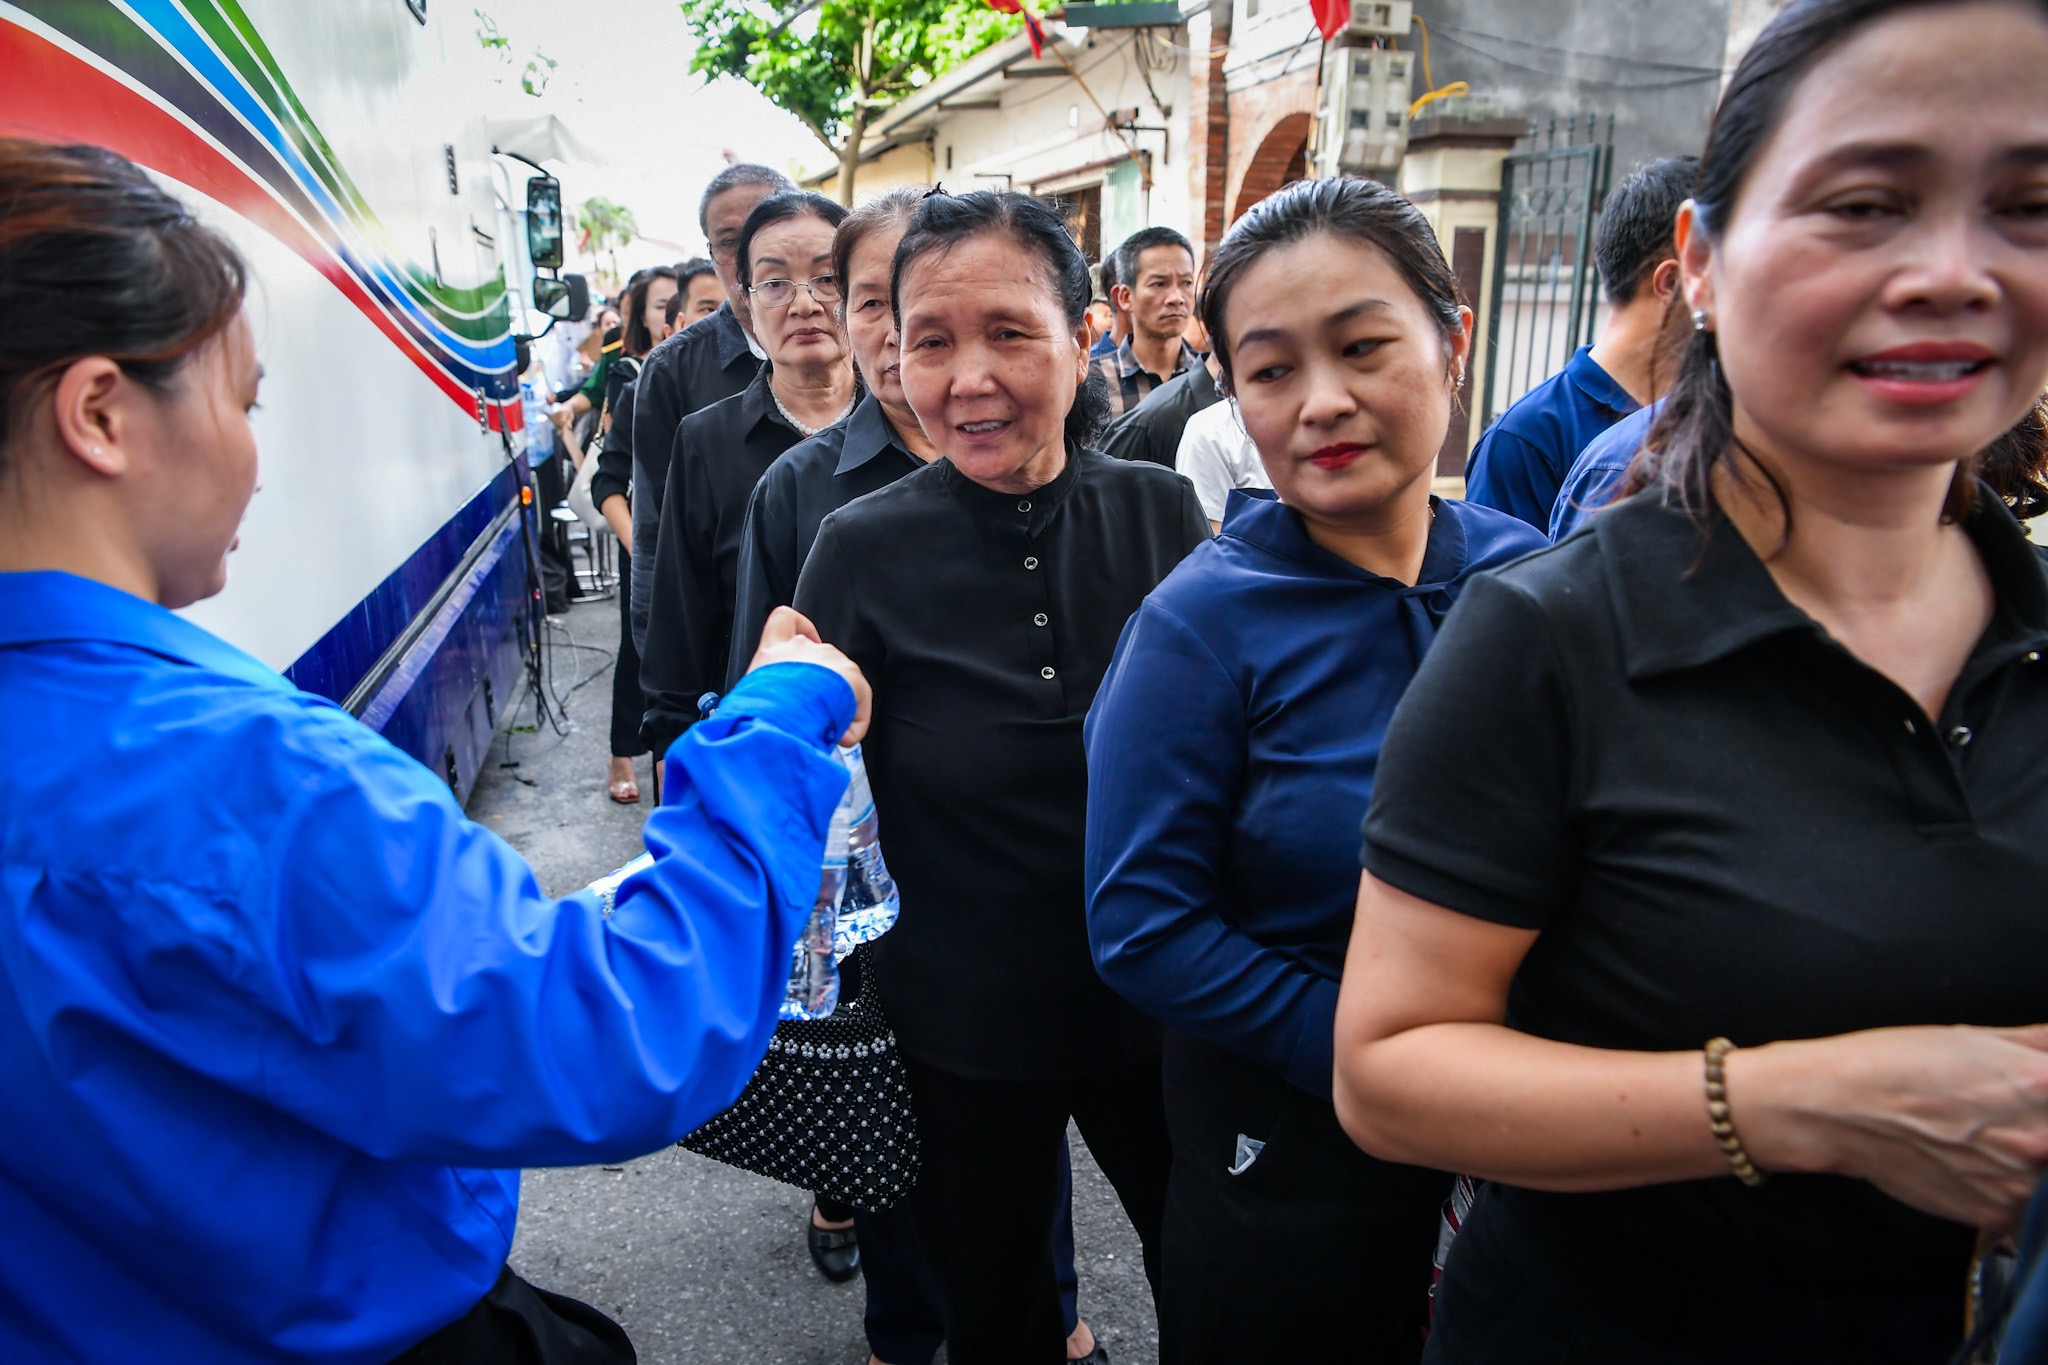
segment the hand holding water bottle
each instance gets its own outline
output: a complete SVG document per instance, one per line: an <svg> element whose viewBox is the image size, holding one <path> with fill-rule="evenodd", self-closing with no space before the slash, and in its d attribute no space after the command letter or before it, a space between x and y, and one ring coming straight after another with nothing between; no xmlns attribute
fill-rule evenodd
<svg viewBox="0 0 2048 1365"><path fill-rule="evenodd" d="M749 665L748 671L778 662L809 662L833 669L853 687L857 705L855 718L839 741L842 746L852 747L865 735L871 715L872 692L860 668L838 649L821 641L814 624L792 608L783 605L773 611L764 626L758 647Z"/></svg>

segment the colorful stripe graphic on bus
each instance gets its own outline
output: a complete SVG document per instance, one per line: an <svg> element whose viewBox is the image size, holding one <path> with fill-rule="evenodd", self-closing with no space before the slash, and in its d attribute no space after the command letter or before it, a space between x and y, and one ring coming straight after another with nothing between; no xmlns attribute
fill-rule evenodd
<svg viewBox="0 0 2048 1365"><path fill-rule="evenodd" d="M502 274L474 288L448 287L400 250L335 155L236 0L0 0L0 129L33 138L101 144L214 198L251 220L313 265L455 402L494 428L521 423L509 305Z"/></svg>

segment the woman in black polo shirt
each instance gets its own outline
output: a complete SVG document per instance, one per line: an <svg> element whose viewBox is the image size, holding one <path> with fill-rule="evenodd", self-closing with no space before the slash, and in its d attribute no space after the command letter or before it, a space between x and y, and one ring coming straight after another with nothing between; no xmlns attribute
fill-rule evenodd
<svg viewBox="0 0 2048 1365"><path fill-rule="evenodd" d="M1959 1341L1976 1230L2011 1226L2048 1156L2048 850L2048 578L2011 511L1976 475L1987 447L2024 466L2005 480L2039 511L2043 452L2030 412L2048 372L2048 7L2036 0L1822 0L1786 10L1746 55L1723 98L1677 238L1697 337L1622 501L1583 535L1470 587L1395 715L1366 826L1364 881L1338 1014L1336 1104L1349 1132L1376 1156L1460 1169L1491 1180L1451 1249L1427 1360L1447 1362L1945 1362Z"/></svg>
<svg viewBox="0 0 2048 1365"><path fill-rule="evenodd" d="M1084 928L1083 857L1086 775L1081 726L1127 617L1208 529L1190 484L1160 466L1111 460L1084 447L1100 422L1101 394L1083 390L1088 270L1057 215L1024 195L983 192L925 199L897 250L891 274L903 390L940 459L827 516L800 577L795 605L864 667L882 697L864 750L886 850L903 899L899 924L874 946L882 999L909 1063L923 1162L913 1210L945 1303L947 1352L954 1365L1061 1361L1065 1336L1053 1269L1053 1227L1064 1188L1062 1150L1070 1116L1124 1204L1153 1266L1168 1163L1156 1028L1095 976ZM991 1199L1005 1210L1000 1226L987 1217Z"/></svg>

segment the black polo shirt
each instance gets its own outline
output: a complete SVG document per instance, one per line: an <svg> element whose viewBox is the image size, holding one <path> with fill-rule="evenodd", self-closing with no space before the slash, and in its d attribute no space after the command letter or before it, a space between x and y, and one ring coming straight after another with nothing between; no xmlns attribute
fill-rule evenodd
<svg viewBox="0 0 2048 1365"><path fill-rule="evenodd" d="M1209 531L1188 481L1166 470L1077 450L1055 480L1023 496L982 488L942 459L827 516L797 586L796 605L860 665L874 688L874 722L864 746L886 858L902 894L902 918L877 945L884 1003L905 1050L934 1067L978 1079L1049 1078L1117 1067L1157 1050L1156 1027L1101 983L1086 938L1083 869L1086 773L1081 726L1127 619L1150 591Z"/></svg>
<svg viewBox="0 0 2048 1365"><path fill-rule="evenodd" d="M857 498L883 487L926 464L902 445L876 397L863 398L847 419L795 445L774 462L758 482L748 507L739 552L733 638L741 647L731 650L725 686L735 683L751 659L746 642L755 642L774 607L793 603L800 573L825 516Z"/></svg>
<svg viewBox="0 0 2048 1365"><path fill-rule="evenodd" d="M669 744L699 717L699 697L723 690L731 641L739 546L746 508L756 482L775 460L803 437L778 410L769 391L770 369L764 365L744 391L684 418L677 430L657 539L651 560L636 540L637 563L648 566L650 614L641 661L641 681L646 709L640 733L655 754L664 754Z"/></svg>
<svg viewBox="0 0 2048 1365"><path fill-rule="evenodd" d="M1120 459L1145 460L1175 469L1179 443L1189 417L1221 400L1221 394L1205 363L1197 363L1156 389L1110 426L1102 441L1104 453Z"/></svg>
<svg viewBox="0 0 2048 1365"><path fill-rule="evenodd" d="M1530 1034L1604 1049L1691 1050L1720 1034L1746 1046L1893 1025L2039 1023L2048 1013L2048 575L2012 515L1985 488L1967 527L1994 584L1996 611L1936 720L1789 602L1731 523L1715 510L1707 532L1648 492L1602 512L1587 532L1468 587L1392 722L1365 831L1364 864L1383 881L1464 914L1541 933L1512 985L1507 1022ZM1674 1285L1734 1326L1770 1299L1868 1301L1865 1317L1916 1302L1943 1321L1959 1306L1973 1235L1845 1178L1789 1175L1752 1190L1726 1178L1591 1195L1499 1189L1495 1231L1512 1226L1511 1248L1451 1257L1453 1272L1510 1274L1499 1262L1534 1255L1600 1299L1657 1305ZM1765 1316L1750 1339L1805 1330ZM1792 1343L1797 1359L1835 1358Z"/></svg>
<svg viewBox="0 0 2048 1365"><path fill-rule="evenodd" d="M661 343L646 357L639 379L632 437L635 551L650 565L658 545L662 506L668 482L668 471L679 426L685 417L743 391L763 366L727 303ZM631 619L636 645L644 649L650 599L644 582L637 575L632 590Z"/></svg>

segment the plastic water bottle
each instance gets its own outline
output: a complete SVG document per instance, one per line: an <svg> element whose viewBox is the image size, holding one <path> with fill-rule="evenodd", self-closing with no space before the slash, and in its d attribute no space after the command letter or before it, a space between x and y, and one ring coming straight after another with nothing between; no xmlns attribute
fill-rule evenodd
<svg viewBox="0 0 2048 1365"><path fill-rule="evenodd" d="M797 1020L823 1018L836 1008L839 990L838 964L859 945L879 937L897 921L900 899L882 856L875 810L861 752L857 747L834 750L834 756L849 769L849 785L835 812L825 840L820 891L794 952L791 974L780 1018Z"/></svg>
<svg viewBox="0 0 2048 1365"><path fill-rule="evenodd" d="M858 945L877 939L895 924L900 910L900 896L884 860L879 839L879 826L860 748L839 749L838 757L849 768L851 781L835 818L835 831L843 819L847 838L845 884L838 908L834 951L836 960L844 960Z"/></svg>
<svg viewBox="0 0 2048 1365"><path fill-rule="evenodd" d="M555 435L548 415L550 406L538 391L531 379L522 379L521 388L525 450L529 465L535 467L542 465L553 452Z"/></svg>

